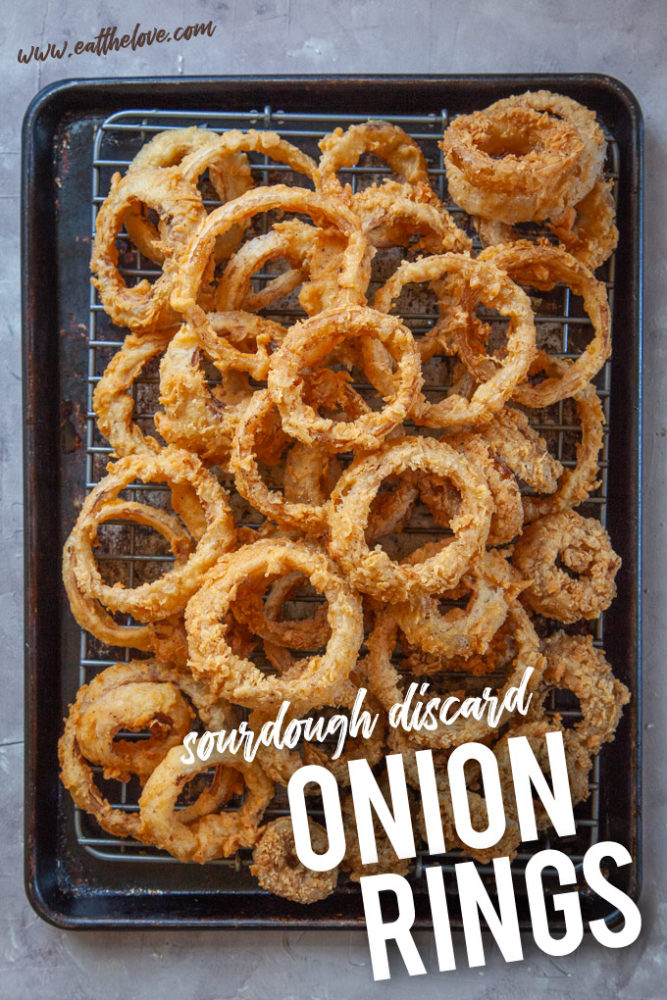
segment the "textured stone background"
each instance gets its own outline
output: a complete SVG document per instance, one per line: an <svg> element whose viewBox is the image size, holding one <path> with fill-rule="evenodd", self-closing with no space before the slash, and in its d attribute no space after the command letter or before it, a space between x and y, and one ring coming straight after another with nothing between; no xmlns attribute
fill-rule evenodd
<svg viewBox="0 0 667 1000"><path fill-rule="evenodd" d="M667 373L665 338L667 310L665 169L667 134L666 6L664 0L487 0L233 0L121 4L25 0L20 5L1 0L0 47L4 110L0 120L0 547L3 561L0 589L0 682L0 996L13 1000L82 998L146 1000L164 996L202 1000L288 998L365 998L444 997L531 1000L535 997L650 1000L666 996L665 775L667 697L662 644L666 600L664 509ZM30 99L43 85L67 76L382 72L573 72L602 72L618 77L632 89L643 107L646 128L645 467L645 641L644 645L645 771L643 934L631 949L610 951L589 940L569 958L553 960L527 945L525 962L507 966L493 951L485 968L470 971L461 953L460 971L439 975L430 937L421 940L430 975L413 979L396 973L389 983L373 983L363 933L66 933L50 927L35 916L25 900L22 882L22 532L19 220L21 118ZM18 64L16 51L27 44L91 37L107 24L173 27L211 18L218 24L215 37L104 57L83 56L70 63Z"/></svg>

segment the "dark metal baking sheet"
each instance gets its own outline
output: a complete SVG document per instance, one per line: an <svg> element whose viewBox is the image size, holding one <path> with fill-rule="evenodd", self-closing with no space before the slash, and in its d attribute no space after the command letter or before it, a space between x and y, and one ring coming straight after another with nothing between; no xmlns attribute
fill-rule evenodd
<svg viewBox="0 0 667 1000"><path fill-rule="evenodd" d="M42 917L61 926L75 928L138 926L203 927L243 926L360 927L364 918L359 893L347 890L306 908L262 893L235 867L107 862L82 849L75 835L70 804L58 781L56 746L78 667L78 632L68 612L60 577L60 552L71 523L76 490L83 494L81 384L85 372L90 242L90 175L94 130L109 114L133 107L190 111L260 111L265 105L306 114L389 116L447 108L450 114L475 110L513 92L544 88L568 94L595 110L619 146L618 221L621 238L616 256L613 315L614 351L611 372L607 525L623 563L618 596L606 618L605 645L616 673L634 692L614 742L606 747L601 760L600 837L627 845L635 864L616 873L615 882L634 897L638 896L641 864L640 809L640 656L641 588L640 553L642 184L642 125L637 103L624 86L609 78L591 75L534 76L320 77L147 79L64 81L38 94L25 115L23 143L23 291L26 625L26 888L33 906ZM417 893L417 924L429 924L427 896ZM610 914L584 898L585 919Z"/></svg>

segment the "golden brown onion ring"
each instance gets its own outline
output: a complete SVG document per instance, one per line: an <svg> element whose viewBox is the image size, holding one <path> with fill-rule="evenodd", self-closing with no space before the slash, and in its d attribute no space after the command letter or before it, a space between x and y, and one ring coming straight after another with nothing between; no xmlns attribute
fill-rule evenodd
<svg viewBox="0 0 667 1000"><path fill-rule="evenodd" d="M618 230L615 224L615 205L612 193L613 183L600 178L588 194L574 206L566 208L547 222L547 228L559 239L560 246L593 272L607 260L616 248L618 240ZM483 247L511 244L526 238L523 233L509 225L475 216L473 220L480 237ZM538 237L538 242L544 237Z"/></svg>
<svg viewBox="0 0 667 1000"><path fill-rule="evenodd" d="M184 158L180 164L183 177L192 183L198 179L206 170L217 169L229 157L239 153L256 152L268 157L276 163L287 165L290 169L307 177L315 183L318 176L318 168L315 162L295 146L280 137L275 131L259 131L252 129L244 131L233 129L215 137L214 143L203 145Z"/></svg>
<svg viewBox="0 0 667 1000"><path fill-rule="evenodd" d="M619 233L615 223L615 205L612 193L612 183L601 178L581 201L560 215L550 220L548 227L556 236L567 251L593 272L609 258L617 246Z"/></svg>
<svg viewBox="0 0 667 1000"><path fill-rule="evenodd" d="M323 444L333 452L345 451L350 447L371 450L405 419L421 384L421 369L419 356L411 332L397 319L371 309L356 306L329 309L291 327L279 350L274 354L267 382L268 392L280 411L284 430L307 444ZM321 415L303 399L303 372L316 366L337 346L347 340L360 337L377 340L396 362L396 373L382 409L365 413L348 422L337 422Z"/></svg>
<svg viewBox="0 0 667 1000"><path fill-rule="evenodd" d="M221 373L230 370L247 372L255 380L264 380L268 373L271 352L283 341L287 331L281 324L242 310L234 310L227 312L215 312L206 314L206 322L199 326L195 324L194 328L199 338L201 347Z"/></svg>
<svg viewBox="0 0 667 1000"><path fill-rule="evenodd" d="M509 605L521 589L521 584L514 578L504 557L499 552L487 551L482 553L461 578L454 596L458 597L461 590L470 594L465 608L456 607L444 612L439 611L439 600L446 599L448 595L414 597L411 601L392 605L393 615L410 643L432 653L451 657L458 656L466 658L473 653L485 653L492 638L505 621ZM409 559L413 563L418 560L420 549Z"/></svg>
<svg viewBox="0 0 667 1000"><path fill-rule="evenodd" d="M530 407L543 407L573 395L582 389L599 372L611 351L610 314L605 285L595 279L588 269L563 249L546 245L534 245L524 240L507 246L489 247L481 253L478 259L491 261L510 276L515 282L548 291L558 282L564 283L574 294L582 296L584 308L592 323L594 335L592 340L563 375L548 378L537 386L526 383L518 386L512 397L517 401ZM489 371L477 366L473 372L477 378L488 377ZM466 365L470 367L470 358L464 358Z"/></svg>
<svg viewBox="0 0 667 1000"><path fill-rule="evenodd" d="M258 587L243 588L233 610L234 616L247 625L252 632L271 643L294 650L312 650L325 645L329 641L330 631L326 618L326 604L316 604L314 616L303 619L289 620L279 620L282 608L304 584L304 577L300 572L294 572L276 578L269 586L266 600L262 601L262 593Z"/></svg>
<svg viewBox="0 0 667 1000"><path fill-rule="evenodd" d="M271 822L264 827L259 840L253 851L253 862L249 869L264 889L283 898L302 904L309 904L326 898L334 892L338 879L338 867L318 873L299 862L296 852L291 817L285 816ZM311 843L316 853L324 853L328 847L327 831L309 818L308 823Z"/></svg>
<svg viewBox="0 0 667 1000"><path fill-rule="evenodd" d="M162 358L160 369L160 400L165 412L158 411L155 416L155 426L168 443L198 454L205 462L227 464L233 438L239 419L252 395L252 390L246 373L229 371L222 374L220 385L209 387L203 365L205 356L197 332L186 322L172 339Z"/></svg>
<svg viewBox="0 0 667 1000"><path fill-rule="evenodd" d="M75 552L74 573L79 587L85 595L93 596L109 609L134 615L141 620L156 621L181 611L200 584L201 577L222 553L236 545L236 531L227 496L213 476L208 472L195 455L169 447L154 455L129 456L110 466L107 476L95 486L84 502L68 543ZM187 485L195 491L206 517L207 529L185 562L176 565L157 580L132 588L112 586L103 583L92 554L98 520L98 511L117 498L118 494L137 479L147 483L165 481L170 485Z"/></svg>
<svg viewBox="0 0 667 1000"><path fill-rule="evenodd" d="M564 121L538 112L527 106L500 107L496 104L485 110L458 116L448 127L441 142L450 195L457 204L470 214L509 223L545 220L571 203L573 177L582 160L584 145L575 127Z"/></svg>
<svg viewBox="0 0 667 1000"><path fill-rule="evenodd" d="M156 660L134 660L108 667L77 692L77 738L84 756L93 763L103 767L105 777L127 782L131 773L137 775L142 783L173 746L179 745L192 727L191 722L194 715L186 696L203 717L218 723L231 717L228 706L221 702L215 704L202 684L195 682L187 671ZM147 728L154 730L151 739L131 742L115 738L121 729L138 730Z"/></svg>
<svg viewBox="0 0 667 1000"><path fill-rule="evenodd" d="M494 507L487 542L488 547L503 545L513 540L520 534L524 519L522 499L516 479L504 461L494 454L485 436L464 432L443 438L446 443L462 453L485 477L491 493ZM428 476L421 475L418 479L419 496L439 526L447 528L458 508L459 498L457 492Z"/></svg>
<svg viewBox="0 0 667 1000"><path fill-rule="evenodd" d="M261 540L241 548L229 556L223 556L208 574L200 588L190 601L186 613L186 624L190 649L190 666L195 676L203 679L215 694L224 695L237 704L268 711L278 707L283 700L290 700L294 711L324 706L353 669L363 636L363 627L361 603L340 572L323 551L305 543L276 538ZM331 633L324 653L298 662L293 670L282 676L265 675L251 662L235 654L229 645L226 636L227 627L221 620L233 606L238 589L243 585L294 570L303 573L328 602L327 622Z"/></svg>
<svg viewBox="0 0 667 1000"><path fill-rule="evenodd" d="M582 719L574 724L573 731L590 755L598 753L603 743L613 740L622 712L622 707L630 701L630 693L625 685L616 679L602 650L595 647L591 636L569 635L561 631L549 637L543 642L543 651L546 656L546 667L543 680L544 690L532 707L531 711L544 711L541 702L552 687L570 691L579 701Z"/></svg>
<svg viewBox="0 0 667 1000"><path fill-rule="evenodd" d="M310 215L316 226L335 229L346 239L346 245L338 264L337 287L341 302L358 302L365 293L370 273L370 252L357 218L343 203L300 188L292 188L281 184L263 188L256 188L213 211L198 228L184 253L171 263L174 284L171 306L192 319L204 313L197 301L203 286L210 278L210 260L217 237L239 222L246 222L258 214L274 210Z"/></svg>
<svg viewBox="0 0 667 1000"><path fill-rule="evenodd" d="M570 205L579 201L592 189L602 170L606 149L606 143L601 129L597 122L595 113L570 97L545 90L528 92L500 100L491 105L488 110L493 110L501 113L518 107L529 108L543 115L547 114L555 121L561 120L573 127L576 131L583 146L582 154L568 179L566 203Z"/></svg>
<svg viewBox="0 0 667 1000"><path fill-rule="evenodd" d="M92 282L97 289L104 307L114 323L129 327L134 333L149 333L156 329L174 325L179 320L170 305L174 273L166 268L168 260L184 248L192 235L207 216L198 191L181 178L177 168L155 168L129 173L122 180L119 173L113 176L109 193L97 214L96 231L91 262ZM158 214L165 267L152 285L146 278L129 288L118 268L119 255L116 240L127 210L144 203Z"/></svg>
<svg viewBox="0 0 667 1000"><path fill-rule="evenodd" d="M253 506L285 529L294 529L317 535L325 531L328 525L327 509L328 497L323 495L320 489L314 490L312 480L316 478L321 482L329 478L331 459L322 446L315 446L309 459L310 468L299 470L301 488L296 483L297 470L292 466L291 490L286 487L284 496L268 487L262 478L256 457L257 441L266 431L267 422L278 412L267 390L261 390L254 393L238 421L230 459L230 469L234 473L236 489ZM304 391L309 404L322 405L332 410L336 407L355 421L370 411L362 399L347 383L347 377L336 378L334 373L323 370L316 374ZM319 385L328 382L327 374L331 375L333 384L320 390ZM305 500L292 499L305 493ZM328 420L335 425L335 417Z"/></svg>
<svg viewBox="0 0 667 1000"><path fill-rule="evenodd" d="M184 627L177 615L147 625L122 625L115 621L95 598L83 592L76 579L77 551L71 535L64 546L62 573L71 611L78 624L109 646L126 647L154 653L157 658L169 662L185 663L187 656ZM116 500L109 503L95 515L97 525L113 519L129 520L156 530L169 542L177 564L183 564L194 547L194 541L178 519L159 509L131 501Z"/></svg>
<svg viewBox="0 0 667 1000"><path fill-rule="evenodd" d="M488 534L492 511L491 495L484 477L459 453L443 442L424 437L408 437L385 443L374 453L357 458L341 477L331 498L329 551L343 568L356 588L381 600L405 600L416 594L440 593L455 586L473 560L484 548ZM450 523L455 538L449 538L439 545L435 554L415 565L395 563L379 546L370 551L365 536L371 504L383 480L406 471L420 471L453 483L462 496L457 514Z"/></svg>
<svg viewBox="0 0 667 1000"><path fill-rule="evenodd" d="M346 191L350 194L349 188L343 189L336 175L340 169L354 167L364 153L371 153L385 161L396 175L408 184L422 201L437 201L436 197L430 186L427 163L419 146L404 130L385 121L372 120L353 125L344 131L339 127L319 141L319 147L322 152L319 164L319 186L325 193L338 197Z"/></svg>
<svg viewBox="0 0 667 1000"><path fill-rule="evenodd" d="M568 509L544 517L527 526L514 549L513 562L523 577L532 581L521 597L535 612L569 624L580 620L597 618L611 603L616 594L615 576L621 564L621 558L613 551L608 534L598 521L584 517Z"/></svg>
<svg viewBox="0 0 667 1000"><path fill-rule="evenodd" d="M157 134L141 148L128 167L128 173L147 168L178 166L188 155L196 150L216 144L220 136L211 130L194 127L168 130ZM232 153L208 164L209 179L222 204L232 200L254 186L247 156L243 153ZM133 205L125 215L124 223L128 234L143 256L157 264L163 264L164 256L159 233L137 205ZM216 259L224 259L234 252L243 235L243 227L237 227L216 244Z"/></svg>
<svg viewBox="0 0 667 1000"><path fill-rule="evenodd" d="M414 422L431 427L448 427L487 422L512 394L527 373L536 351L533 312L527 296L510 278L497 268L487 269L486 264L457 254L446 254L403 263L385 285L377 291L375 307L387 313L406 284L439 281L447 275L455 275L464 282L472 308L481 303L509 318L510 324L507 341L506 357L499 364L490 379L477 387L469 400L455 393L431 405L421 393L413 408ZM383 392L392 384L391 371L387 376L387 366L372 343L367 340L364 344L364 358L372 380ZM372 349L376 354L374 366L370 365Z"/></svg>
<svg viewBox="0 0 667 1000"><path fill-rule="evenodd" d="M498 655L499 664L491 663L492 657L486 656L486 672L493 673L497 670L505 675L502 684L497 691L498 703L502 702L508 690L521 684L526 669L530 667L533 671L526 686L527 693L533 693L539 686L544 670L545 660L539 649L539 640L527 614L517 601L510 605L505 623L501 626L494 644L494 656ZM369 689L387 710L404 700L403 684L411 675L402 675L392 663L398 628L392 609L387 609L377 615L374 629L367 641L369 653L365 662ZM413 746L447 749L463 742L485 740L507 721L509 713L505 711L494 726L484 714L480 719L472 715L468 718L461 716L448 723L436 719L436 729L411 730L408 736ZM440 696L443 701L452 694L451 690L442 693L431 690L428 697Z"/></svg>
<svg viewBox="0 0 667 1000"><path fill-rule="evenodd" d="M531 522L550 513L554 513L568 507L574 507L589 496L598 484L598 458L603 442L604 413L597 393L593 384L588 384L574 395L573 399L581 427L581 440L576 443L576 467L565 469L559 478L556 489L547 496L524 496L523 503L526 522ZM541 353L530 370L542 370L552 377L562 376L567 371L568 361Z"/></svg>
<svg viewBox="0 0 667 1000"><path fill-rule="evenodd" d="M71 706L58 747L62 782L69 791L76 805L94 817L103 829L115 836L132 837L144 841L139 815L112 806L97 786L92 768L86 759L79 744L79 730L84 712L95 702L100 695L139 682L150 682L158 686L174 686L185 691L192 700L203 708L208 700L202 686L195 683L187 674L156 661L148 660L117 664L109 668L87 685L80 687L75 703ZM209 710L208 719L219 725L227 718L227 707L218 706ZM129 755L123 764L134 773L135 755ZM170 749L167 744L165 754Z"/></svg>
<svg viewBox="0 0 667 1000"><path fill-rule="evenodd" d="M458 252L467 253L472 249L472 241L456 224L445 208L438 202L414 200L414 190L408 186L386 180L380 187L374 186L362 190L354 195L353 206L361 220L363 230L370 244L379 249L395 246L409 246L428 253Z"/></svg>
<svg viewBox="0 0 667 1000"><path fill-rule="evenodd" d="M196 757L191 764L183 764L185 746L174 747L153 772L146 783L139 801L142 838L182 860L202 863L232 854L240 847L252 847L259 837L259 824L266 808L273 795L274 786L256 761L250 766L241 756L225 751L214 750L205 763ZM220 812L210 812L193 819L176 809L177 800L188 782L211 767L222 769L231 795L239 790L238 773L244 779L245 791L243 803L238 809Z"/></svg>
<svg viewBox="0 0 667 1000"><path fill-rule="evenodd" d="M79 747L88 760L103 767L105 777L126 781L133 772L143 782L171 747L180 745L190 729L193 713L187 702L173 685L149 683L129 683L97 697L93 706L82 712L78 732ZM151 734L147 740L133 741L115 738L121 730L149 730Z"/></svg>
<svg viewBox="0 0 667 1000"><path fill-rule="evenodd" d="M507 405L495 415L483 429L484 436L493 454L513 472L516 477L524 482L532 489L545 494L553 494L563 470L561 463L549 453L545 440L530 426L527 416L522 412Z"/></svg>
<svg viewBox="0 0 667 1000"><path fill-rule="evenodd" d="M245 242L229 260L220 278L215 295L216 307L221 310L244 309L250 312L256 312L271 305L276 300L287 294L303 281L307 259L306 248L313 228L298 220L289 220L274 225L269 231ZM267 281L265 287L258 292L251 291L251 278L270 261L282 258L292 265L290 269Z"/></svg>
<svg viewBox="0 0 667 1000"><path fill-rule="evenodd" d="M160 450L160 443L153 437L145 435L133 419L135 400L128 391L147 362L165 351L174 333L174 328L139 336L130 333L108 365L94 392L93 405L99 429L112 446L117 457L146 452L153 453Z"/></svg>

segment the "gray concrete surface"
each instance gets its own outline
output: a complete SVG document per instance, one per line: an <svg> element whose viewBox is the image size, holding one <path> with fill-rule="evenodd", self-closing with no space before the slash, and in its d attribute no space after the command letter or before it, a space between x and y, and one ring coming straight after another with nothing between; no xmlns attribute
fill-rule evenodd
<svg viewBox="0 0 667 1000"><path fill-rule="evenodd" d="M667 996L665 933L667 928L665 779L667 688L663 659L666 600L664 502L667 437L667 309L665 163L667 148L666 16L665 0L384 0L201 0L122 4L26 0L18 5L2 0L0 31L3 113L0 119L0 549L2 560L0 591L0 868L0 996L9 1000L172 997L176 1000L265 1000L269 998L346 998L443 997L530 1000L535 997L646 1000ZM364 935L344 933L64 933L41 922L28 907L22 887L22 616L19 206L21 117L31 97L46 83L69 76L224 73L320 73L345 72L466 72L595 71L617 76L633 90L643 107L646 127L646 276L645 537L650 540L645 553L645 809L643 934L632 948L612 952L589 940L571 957L553 960L529 947L524 961L507 967L495 954L484 969L459 971L439 975L430 939L422 939L430 974L411 980L397 973L389 983L373 984ZM18 47L93 36L106 24L174 27L211 18L218 25L214 37L142 50L25 65L17 62Z"/></svg>

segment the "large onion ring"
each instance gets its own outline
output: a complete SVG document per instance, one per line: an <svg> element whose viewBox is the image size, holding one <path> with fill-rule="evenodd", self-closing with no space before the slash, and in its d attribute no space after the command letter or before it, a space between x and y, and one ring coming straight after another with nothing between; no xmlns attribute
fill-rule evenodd
<svg viewBox="0 0 667 1000"><path fill-rule="evenodd" d="M507 355L489 380L476 388L470 400L458 394L451 395L432 405L421 394L412 410L415 422L430 427L448 427L487 422L512 394L527 373L536 351L533 312L527 296L512 280L495 267L489 270L484 263L454 253L440 256L426 257L414 262L404 262L376 294L374 307L388 313L405 284L440 280L448 274L456 275L463 280L475 303L480 302L511 318L507 346ZM379 358L376 367L383 368Z"/></svg>
<svg viewBox="0 0 667 1000"><path fill-rule="evenodd" d="M432 253L456 252L469 253L473 242L456 224L449 212L441 205L429 201L413 200L413 188L386 180L380 187L373 186L362 190L354 196L353 205L361 220L363 230L370 244L379 249L395 246L411 246L419 250ZM420 237L413 244L414 236Z"/></svg>
<svg viewBox="0 0 667 1000"><path fill-rule="evenodd" d="M94 597L83 592L76 579L77 551L71 534L64 547L62 573L71 611L77 623L109 646L126 647L154 653L157 658L169 662L185 662L187 655L184 628L177 615L151 624L135 625L122 625L115 621ZM98 525L112 519L129 520L158 531L169 543L177 565L183 565L194 547L194 540L183 527L179 520L160 509L131 501L114 500L95 513L95 524Z"/></svg>
<svg viewBox="0 0 667 1000"><path fill-rule="evenodd" d="M324 444L330 451L345 451L350 447L371 450L405 419L421 384L421 369L419 356L411 332L397 319L371 309L356 306L329 309L291 327L280 349L274 354L267 384L269 394L280 410L284 430L306 444ZM368 412L349 422L337 422L330 418L321 416L303 400L303 370L314 367L342 342L357 337L377 339L396 361L397 368L391 389L381 410Z"/></svg>
<svg viewBox="0 0 667 1000"><path fill-rule="evenodd" d="M105 669L77 692L77 738L84 756L93 763L103 767L105 777L127 782L130 774L136 774L142 783L173 746L180 745L190 729L194 713L182 695L187 696L202 716L217 722L228 717L228 707L221 703L214 705L204 685L193 680L188 672L156 660L134 660L127 663L118 663ZM139 730L145 728L156 729L150 739L132 742L115 738L121 729Z"/></svg>
<svg viewBox="0 0 667 1000"><path fill-rule="evenodd" d="M128 167L128 173L148 168L179 166L184 158L198 149L216 144L220 136L210 130L194 126L182 129L171 129L157 134L141 148ZM222 203L232 200L254 186L248 160L244 153L236 152L220 158L208 164L209 178L216 193ZM125 215L124 224L129 236L143 255L155 263L163 264L164 254L159 234L137 206L133 205ZM233 253L244 234L242 227L238 227L216 243L216 257L221 260Z"/></svg>
<svg viewBox="0 0 667 1000"><path fill-rule="evenodd" d="M488 534L492 511L491 495L484 477L458 452L441 441L425 437L408 437L388 442L372 454L356 459L341 477L331 497L329 550L358 589L382 600L405 600L414 594L440 593L455 586L474 558L484 547ZM369 551L365 536L371 504L385 478L408 470L425 472L452 482L462 497L458 511L450 524L455 537L439 545L435 554L414 565L395 563L379 546Z"/></svg>
<svg viewBox="0 0 667 1000"><path fill-rule="evenodd" d="M119 173L114 175L109 193L97 214L96 233L91 261L92 281L98 291L104 307L114 323L128 327L136 333L152 332L156 328L174 325L178 318L170 306L173 275L167 268L168 259L186 246L188 240L207 216L198 190L181 178L177 168L155 168L129 173L122 180ZM165 266L153 285L146 279L129 288L119 272L116 239L128 209L145 203L157 213L165 232L162 240Z"/></svg>
<svg viewBox="0 0 667 1000"><path fill-rule="evenodd" d="M529 108L541 114L547 114L555 121L560 119L575 129L583 145L582 153L568 180L566 196L566 203L570 205L580 201L593 187L602 170L606 149L606 144L603 133L597 122L595 113L570 97L544 90L515 95L495 102L487 110L501 113L518 107Z"/></svg>
<svg viewBox="0 0 667 1000"><path fill-rule="evenodd" d="M135 615L141 620L155 621L182 610L190 597L200 585L201 577L220 555L236 545L236 530L226 494L194 454L168 447L154 455L127 456L111 466L107 476L96 485L84 502L70 538L70 546L77 554L74 560L74 573L82 593L96 597L106 608ZM137 478L145 482L166 481L170 484L185 484L194 489L205 513L207 526L194 551L182 565L176 565L158 580L132 588L105 585L94 562L91 547L95 537L98 511L102 509Z"/></svg>
<svg viewBox="0 0 667 1000"><path fill-rule="evenodd" d="M485 436L464 432L445 437L446 443L461 452L484 476L491 492L494 508L487 543L488 547L502 545L512 541L520 534L524 520L522 499L516 479L501 457L496 455L487 440L486 433L493 421L484 428ZM447 528L458 507L458 498L455 491L444 488L430 477L421 475L418 479L419 499L425 504L437 524Z"/></svg>
<svg viewBox="0 0 667 1000"><path fill-rule="evenodd" d="M273 795L274 786L255 760L251 766L241 757L230 752L213 752L205 763L196 757L191 764L183 764L184 746L174 747L148 778L139 801L141 830L142 837L183 861L205 862L232 854L240 847L252 847L259 837L259 824L266 808ZM230 781L234 780L234 772L240 773L246 786L243 804L236 810L218 813L212 811L188 822L175 807L178 798L187 782L210 767L229 769L231 773Z"/></svg>
<svg viewBox="0 0 667 1000"><path fill-rule="evenodd" d="M195 676L203 678L213 692L243 706L271 711L287 699L295 710L306 710L328 704L355 665L357 653L363 638L362 604L336 567L322 551L309 544L277 538L260 540L220 559L189 603L186 612L186 625L190 648L190 666ZM325 653L310 658L282 676L265 675L251 662L236 655L227 643L225 624L220 621L232 607L238 588L256 578L273 577L296 569L303 573L328 601L327 621L331 631Z"/></svg>
<svg viewBox="0 0 667 1000"><path fill-rule="evenodd" d="M496 104L485 110L457 117L446 129L442 142L449 192L456 203L470 214L509 223L543 220L557 213L572 202L571 178L581 162L584 146L575 127L568 123L538 112L527 106L500 107Z"/></svg>
<svg viewBox="0 0 667 1000"><path fill-rule="evenodd" d="M394 704L402 703L401 675L391 661L396 641L398 625L391 609L387 609L377 616L375 626L367 641L369 654L365 662L370 690L388 711ZM539 640L528 616L519 603L515 602L510 605L501 634L516 645L517 651L505 669L505 678L497 693L499 705L509 689L520 684L528 667L533 669L526 688L530 694L539 687L546 662L539 649ZM482 741L494 733L508 718L507 711L494 727L486 717L461 717L447 724L438 719L435 729L411 731L408 735L410 743L416 746L446 749L467 741ZM489 662L488 673L495 671Z"/></svg>
<svg viewBox="0 0 667 1000"><path fill-rule="evenodd" d="M258 214L276 209L286 212L296 212L310 215L316 225L325 228L332 227L346 238L347 244L339 262L338 285L342 301L357 301L367 288L370 265L370 253L357 218L344 204L300 188L276 185L266 188L256 188L210 213L193 236L185 252L172 263L174 284L171 306L189 317L206 315L197 302L202 283L208 272L209 262L216 238L237 223L247 221Z"/></svg>
<svg viewBox="0 0 667 1000"><path fill-rule="evenodd" d="M535 387L527 384L519 385L512 397L520 403L532 407L543 407L573 395L582 389L599 372L611 351L610 314L605 285L595 279L588 269L563 249L546 245L536 245L523 240L507 246L494 246L482 251L478 259L492 262L506 273L516 282L549 291L557 282L562 282L583 299L584 307L593 325L594 338L565 373L557 377L550 377ZM473 373L480 379L482 371L477 367ZM469 366L469 360L464 358L465 363Z"/></svg>

